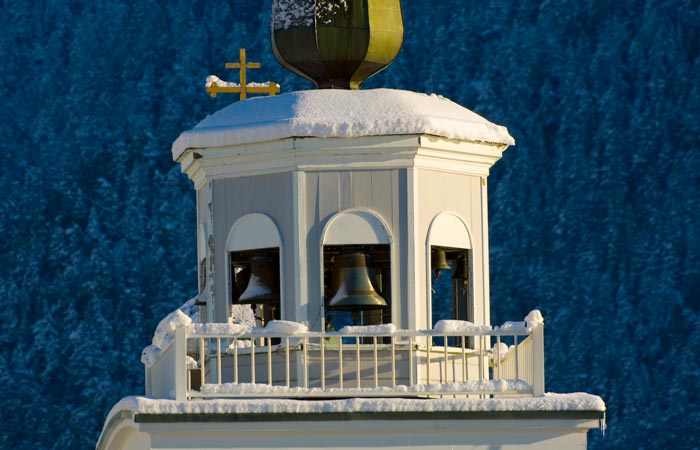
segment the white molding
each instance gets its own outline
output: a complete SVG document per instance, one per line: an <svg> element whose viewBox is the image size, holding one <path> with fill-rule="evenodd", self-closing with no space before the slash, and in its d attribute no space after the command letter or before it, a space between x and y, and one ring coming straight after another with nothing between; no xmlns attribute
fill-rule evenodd
<svg viewBox="0 0 700 450"><path fill-rule="evenodd" d="M343 447L361 449L389 446L393 448L419 450L433 448L452 448L457 442L462 450L475 450L490 447L528 450L537 449L586 448L587 432L600 426L597 419L536 418L524 419L497 419L498 412L494 412L494 419L437 420L423 419L417 420L387 419L321 421L315 420L271 421L194 421L190 419L176 422L135 421L135 413L125 408L116 408L111 411L97 444L98 450L191 448L208 449L257 448L261 449L304 448L322 443L343 443ZM205 419L208 414L198 414Z"/></svg>
<svg viewBox="0 0 700 450"><path fill-rule="evenodd" d="M335 214L325 223L321 237L321 246L326 245L373 244L391 244L393 240L389 227L382 217L377 213L373 211L365 209L346 209Z"/></svg>
<svg viewBox="0 0 700 450"><path fill-rule="evenodd" d="M587 431L598 427L598 419L536 419L406 420L383 420L379 419L361 420L246 422L219 422L139 423L140 430L152 436L152 449L194 448L208 449L258 448L262 450L318 447L329 448L341 442L343 449L359 449L389 447L398 450L423 450L439 448L459 448L465 450L492 448L531 450L586 449Z"/></svg>
<svg viewBox="0 0 700 450"><path fill-rule="evenodd" d="M243 216L236 221L229 231L226 242L226 252L252 250L262 248L281 247L281 238L279 230L273 219L264 214L258 213L251 213Z"/></svg>
<svg viewBox="0 0 700 450"><path fill-rule="evenodd" d="M449 211L441 212L434 216L428 228L426 239L426 245L432 245L441 246L464 249L471 249L473 240L471 231L466 221L462 216L455 212ZM466 242L463 238L466 237Z"/></svg>
<svg viewBox="0 0 700 450"><path fill-rule="evenodd" d="M432 136L420 135L400 136L378 136L359 138L288 138L283 140L234 146L187 150L178 160L181 164L181 170L191 178L197 188L209 180L293 171L351 169L359 170L416 167L448 172L480 176L487 176L490 168L501 156L507 146L476 142L458 141Z"/></svg>

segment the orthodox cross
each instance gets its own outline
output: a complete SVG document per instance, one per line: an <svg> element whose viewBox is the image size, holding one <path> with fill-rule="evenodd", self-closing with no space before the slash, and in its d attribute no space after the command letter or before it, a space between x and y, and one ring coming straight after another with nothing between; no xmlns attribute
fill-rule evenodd
<svg viewBox="0 0 700 450"><path fill-rule="evenodd" d="M280 92L280 85L274 82L256 83L247 83L246 74L246 69L260 69L260 62L247 62L245 48L240 48L239 62L235 63L226 63L224 68L231 69L239 69L239 75L240 83L230 82L226 82L213 75L207 76L206 85L206 90L212 97L216 97L220 93L239 93L241 101L246 99L248 92L252 94L257 93L267 94L273 96Z"/></svg>

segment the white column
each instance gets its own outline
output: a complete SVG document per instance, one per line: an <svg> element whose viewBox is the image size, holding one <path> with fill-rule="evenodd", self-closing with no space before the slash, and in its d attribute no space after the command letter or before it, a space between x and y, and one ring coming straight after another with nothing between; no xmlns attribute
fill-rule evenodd
<svg viewBox="0 0 700 450"><path fill-rule="evenodd" d="M482 276L483 314L482 319L484 325L490 325L490 292L489 269L489 249L488 226L488 207L487 184L487 179L484 175L481 179L481 219L482 223L481 230L482 234L481 238L482 268Z"/></svg>
<svg viewBox="0 0 700 450"><path fill-rule="evenodd" d="M292 311L284 312L291 320L302 323L309 323L308 298L308 264L306 239L307 235L306 210L306 174L302 171L294 171L292 175L293 191L293 228L293 239L291 251L293 252L294 263L292 268L294 284L294 297L293 302L287 302L287 304L294 305Z"/></svg>
<svg viewBox="0 0 700 450"><path fill-rule="evenodd" d="M421 273L419 260L421 252L418 246L424 246L424 241L418 238L419 225L418 178L418 168L412 167L406 170L407 211L406 226L406 272L401 277L406 280L405 298L400 299L401 305L407 309L407 324L409 329L426 328L425 317L425 309L420 305L424 304L419 300L424 294L420 288L419 278Z"/></svg>
<svg viewBox="0 0 700 450"><path fill-rule="evenodd" d="M174 341L171 350L175 352L173 360L174 361L174 365L173 369L175 386L174 387L176 401L185 401L187 394L187 379L186 346L186 331L185 327L181 327L174 330Z"/></svg>

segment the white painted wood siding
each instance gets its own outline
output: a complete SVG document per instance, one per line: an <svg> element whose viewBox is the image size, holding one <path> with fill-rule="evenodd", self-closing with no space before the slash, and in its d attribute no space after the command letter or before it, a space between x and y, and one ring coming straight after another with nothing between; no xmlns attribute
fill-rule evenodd
<svg viewBox="0 0 700 450"><path fill-rule="evenodd" d="M306 172L305 183L306 202L305 207L306 236L308 302L308 316L309 324L312 329L320 329L320 317L322 294L320 254L323 228L329 219L339 212L351 209L370 210L383 219L394 242L392 261L392 314L395 323L399 326L406 321L401 308L405 294L402 289L406 282L399 274L406 274L405 260L399 256L405 254L406 231L405 220L405 169L394 170L316 171ZM402 322L396 322L398 317Z"/></svg>
<svg viewBox="0 0 700 450"><path fill-rule="evenodd" d="M282 309L283 319L286 315L285 303L295 295L292 271L288 270L294 263L292 252L286 249L292 241L294 212L292 197L292 173L278 173L276 174L251 176L213 181L214 223L216 293L215 322L227 322L230 310L229 267L228 255L225 249L229 232L238 219L250 213L261 213L270 217L278 227L284 249L281 253L282 276L281 285Z"/></svg>
<svg viewBox="0 0 700 450"><path fill-rule="evenodd" d="M483 263L483 254L488 251L483 242L482 215L487 214L486 205L482 204L481 190L482 186L482 178L478 176L425 169L417 169L417 199L415 216L417 221L417 258L418 266L416 281L419 285L417 291L423 293L424 300L417 305L415 312L419 328L431 328L428 319L430 289L428 267L430 258L426 246L430 224L437 215L447 212L455 213L465 222L469 230L472 244L471 266L472 274L470 281L473 285L471 290L474 296L475 312L474 316L476 324L489 325L486 321L489 300L484 294L485 275L489 270Z"/></svg>

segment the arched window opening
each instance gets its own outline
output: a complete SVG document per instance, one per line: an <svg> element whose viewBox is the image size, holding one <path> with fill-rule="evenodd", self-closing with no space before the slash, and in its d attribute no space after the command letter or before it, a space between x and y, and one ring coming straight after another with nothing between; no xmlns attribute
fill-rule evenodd
<svg viewBox="0 0 700 450"><path fill-rule="evenodd" d="M464 222L460 217L453 213L446 212L438 215L433 219L428 232L427 248L428 254L429 308L430 323L432 327L441 320L458 320L474 322L474 308L473 292L471 280L472 267L471 256L471 241L469 232ZM457 339L449 338L448 345L457 345ZM473 348L473 339L469 338L467 346Z"/></svg>
<svg viewBox="0 0 700 450"><path fill-rule="evenodd" d="M431 274L431 307L432 327L440 320L460 320L474 322L474 311L473 298L471 294L469 251L465 249L437 246L430 246L431 262L430 266ZM455 337L448 339L449 345L456 345ZM474 348L470 337L469 347Z"/></svg>
<svg viewBox="0 0 700 450"><path fill-rule="evenodd" d="M324 269L323 279L326 316L326 328L331 329L339 329L347 325L370 325L391 323L391 273L390 246L386 244L353 244L351 245L327 245L323 247Z"/></svg>
<svg viewBox="0 0 700 450"><path fill-rule="evenodd" d="M391 237L384 223L375 213L367 211L352 210L339 213L330 219L323 232L322 249L322 289L325 328L338 330L347 325L371 325L391 323L392 275L391 246Z"/></svg>
<svg viewBox="0 0 700 450"><path fill-rule="evenodd" d="M470 303L469 288L469 255L467 249L461 249L437 246L431 246L432 306L432 326L440 320L456 320L473 321L473 307Z"/></svg>
<svg viewBox="0 0 700 450"><path fill-rule="evenodd" d="M234 224L229 233L226 246L229 260L229 298L232 305L231 312L233 322L241 322L241 317L246 318L245 310L240 308L251 308L257 325L263 326L271 320L279 320L282 316L281 240L278 229L270 217L263 214L253 213L242 217Z"/></svg>
<svg viewBox="0 0 700 450"><path fill-rule="evenodd" d="M268 248L230 252L231 301L233 305L250 305L257 323L262 326L271 320L280 320L280 263L278 246Z"/></svg>

